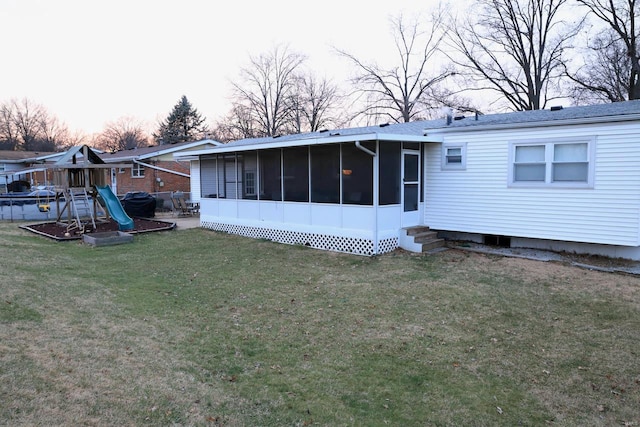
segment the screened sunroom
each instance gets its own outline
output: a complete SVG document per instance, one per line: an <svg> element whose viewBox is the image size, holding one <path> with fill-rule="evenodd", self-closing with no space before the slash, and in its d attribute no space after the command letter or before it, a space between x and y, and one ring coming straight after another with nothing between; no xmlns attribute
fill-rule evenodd
<svg viewBox="0 0 640 427"><path fill-rule="evenodd" d="M424 137L369 134L363 135L318 137L303 139L290 137L287 141L271 138L239 141L198 153L201 227L257 238L263 238L284 243L305 245L316 248L367 255L384 253L397 248L400 228L420 224L423 181L422 161Z"/></svg>

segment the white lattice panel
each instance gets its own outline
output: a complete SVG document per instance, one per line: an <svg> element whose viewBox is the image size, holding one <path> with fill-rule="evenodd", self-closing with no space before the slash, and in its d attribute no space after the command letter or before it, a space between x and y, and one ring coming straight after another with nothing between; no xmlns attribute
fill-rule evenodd
<svg viewBox="0 0 640 427"><path fill-rule="evenodd" d="M389 238L380 240L378 246L378 252L381 254L393 251L394 250L399 247L399 238L397 237L392 237L394 238Z"/></svg>
<svg viewBox="0 0 640 427"><path fill-rule="evenodd" d="M370 239L340 236L327 234L285 230L250 226L236 225L207 221L203 221L201 225L205 228L253 238L265 239L286 244L299 245L303 245L319 249L370 256L374 255L374 242ZM398 247L398 238L391 238L380 241L378 251L379 254L392 251Z"/></svg>

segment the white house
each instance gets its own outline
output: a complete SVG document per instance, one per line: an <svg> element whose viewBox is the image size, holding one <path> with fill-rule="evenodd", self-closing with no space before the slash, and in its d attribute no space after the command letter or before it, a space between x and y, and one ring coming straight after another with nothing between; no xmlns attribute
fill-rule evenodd
<svg viewBox="0 0 640 427"><path fill-rule="evenodd" d="M293 244L366 255L382 254L401 246L412 250L411 239L406 237L408 227L423 225L445 237L520 247L546 248L640 259L640 100L610 104L501 114L451 117L436 120L326 131L278 137L241 140L207 150L191 151L193 187L199 187L202 227Z"/></svg>

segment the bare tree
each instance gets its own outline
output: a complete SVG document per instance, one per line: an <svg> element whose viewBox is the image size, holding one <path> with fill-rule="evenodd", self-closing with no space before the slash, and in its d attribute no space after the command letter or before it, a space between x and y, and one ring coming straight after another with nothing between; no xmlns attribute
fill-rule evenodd
<svg viewBox="0 0 640 427"><path fill-rule="evenodd" d="M630 93L631 62L627 55L627 49L616 34L609 30L597 36L590 45L588 50L583 57L583 65L575 72L567 71L567 75L573 84L571 97L579 103L588 104L596 102L615 102L627 100Z"/></svg>
<svg viewBox="0 0 640 427"><path fill-rule="evenodd" d="M478 90L488 90L496 92L505 99L509 107L515 110L533 110L545 108L547 102L562 95L554 92L563 75L564 67L563 52L580 29L582 22L571 25L560 21L559 13L569 0L475 0L479 10L471 10L464 22L456 22L451 27L451 43L460 56L452 56L452 60L459 67L460 72L470 77L471 88Z"/></svg>
<svg viewBox="0 0 640 427"><path fill-rule="evenodd" d="M86 136L81 132L72 133L66 124L59 121L57 117L45 115L41 125L42 133L40 139L44 142L45 146L42 150L51 148L52 147L57 150L64 150L76 145L80 145L86 140Z"/></svg>
<svg viewBox="0 0 640 427"><path fill-rule="evenodd" d="M18 134L21 140L22 149L26 151L40 150L42 140L45 139L43 132L43 126L48 120L48 115L43 107L30 101L26 98L19 102L12 100L14 107L14 114L15 122ZM55 149L55 145L50 148Z"/></svg>
<svg viewBox="0 0 640 427"><path fill-rule="evenodd" d="M145 131L142 123L138 120L130 116L126 116L109 123L105 127L101 134L97 136L96 147L109 152L113 152L147 146L149 143L149 137Z"/></svg>
<svg viewBox="0 0 640 427"><path fill-rule="evenodd" d="M25 98L20 101L13 99L0 105L0 146L7 149L30 151L55 151L65 145L68 132L66 125L60 124L57 118L49 114L44 107Z"/></svg>
<svg viewBox="0 0 640 427"><path fill-rule="evenodd" d="M0 149L7 150L16 150L20 144L18 133L15 121L15 110L12 103L3 103L0 107Z"/></svg>
<svg viewBox="0 0 640 427"><path fill-rule="evenodd" d="M258 132L255 127L256 123L253 118L252 112L250 108L242 104L236 103L226 117L214 124L211 134L212 139L222 142L229 142L235 140L247 138L253 138L258 136Z"/></svg>
<svg viewBox="0 0 640 427"><path fill-rule="evenodd" d="M618 43L623 44L626 51L626 57L623 61L627 64L623 67L628 74L626 87L628 91L627 96L628 99L640 99L640 53L638 49L638 28L636 28L636 19L638 18L639 8L636 0L578 0L579 3L587 7L595 16L609 27L618 39Z"/></svg>
<svg viewBox="0 0 640 427"><path fill-rule="evenodd" d="M234 95L234 109L250 114L257 136L273 136L291 132L291 98L296 88L296 72L306 59L303 55L290 51L288 47L276 46L271 52L250 58L250 64L240 70L241 81L232 82ZM240 104L243 108L236 109Z"/></svg>
<svg viewBox="0 0 640 427"><path fill-rule="evenodd" d="M399 65L386 67L374 61L367 61L343 50L337 49L338 54L350 61L356 67L357 72L352 81L360 96L365 98L365 107L359 111L359 115L377 119L383 117L393 122L406 122L427 117L433 108L440 108L440 104L433 96L442 82L453 74L452 70L446 67L438 67L442 63L440 47L446 32L444 24L444 13L439 9L426 24L418 18L408 21L401 15L390 20Z"/></svg>
<svg viewBox="0 0 640 427"><path fill-rule="evenodd" d="M344 126L347 122L341 112L342 97L337 86L325 78L319 79L312 73L308 72L303 74L298 75L296 81L296 90L291 99L292 107L291 107L294 131L298 133L305 132L314 132L322 129L331 127L335 128Z"/></svg>

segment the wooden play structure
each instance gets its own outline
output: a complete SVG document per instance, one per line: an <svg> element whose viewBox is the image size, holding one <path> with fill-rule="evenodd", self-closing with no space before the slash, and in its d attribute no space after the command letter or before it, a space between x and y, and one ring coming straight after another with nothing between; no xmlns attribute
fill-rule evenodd
<svg viewBox="0 0 640 427"><path fill-rule="evenodd" d="M92 230L96 228L96 221L109 221L109 210L101 206L98 202L98 195L97 186L105 186L109 185L111 168L125 168L131 166L122 164L106 164L89 146L83 145L72 148L52 166L54 189L56 194L55 199L58 215L56 220L58 224L66 226L68 233L85 233L89 225L93 226Z"/></svg>

